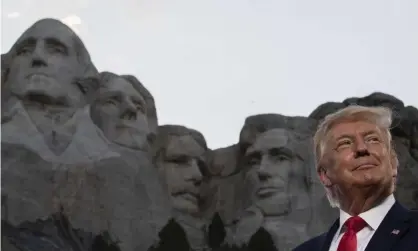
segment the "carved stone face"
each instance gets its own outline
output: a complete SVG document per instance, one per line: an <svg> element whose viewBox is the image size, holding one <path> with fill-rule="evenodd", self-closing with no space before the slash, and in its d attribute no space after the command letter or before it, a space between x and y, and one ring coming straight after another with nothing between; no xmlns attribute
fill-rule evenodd
<svg viewBox="0 0 418 251"><path fill-rule="evenodd" d="M205 162L204 157L205 151L191 136L187 135L185 136L173 136L166 147L164 156L160 156L157 165L167 185L174 209L190 214L194 214L199 213L200 187L202 179L202 168L205 168Z"/></svg>
<svg viewBox="0 0 418 251"><path fill-rule="evenodd" d="M100 83L103 85L98 89L97 97L91 108L91 117L94 122L104 133L108 139L117 144L134 149L143 149L147 143L147 137L149 130L146 114L146 104L141 94L133 87L131 83L121 77L115 77L105 83Z"/></svg>
<svg viewBox="0 0 418 251"><path fill-rule="evenodd" d="M18 42L13 48L14 51L13 56L9 64L9 70L6 84L13 94L22 100L27 110L35 113L49 110L49 113L58 113L68 109L70 107L78 106L83 101L83 93L74 82L76 78L80 78L81 66L78 61L74 41L75 34L67 27L57 21L48 20L37 23L25 32Z"/></svg>
<svg viewBox="0 0 418 251"><path fill-rule="evenodd" d="M250 182L254 203L262 209L272 204L273 204L276 210L285 213L289 211L289 200L291 195L289 189L289 180L291 179L292 169L302 165L303 163L290 148L289 134L286 130L280 129L272 129L260 135L252 146L247 149L245 156L245 160L250 169L247 174L247 178ZM271 211L266 209L263 211Z"/></svg>

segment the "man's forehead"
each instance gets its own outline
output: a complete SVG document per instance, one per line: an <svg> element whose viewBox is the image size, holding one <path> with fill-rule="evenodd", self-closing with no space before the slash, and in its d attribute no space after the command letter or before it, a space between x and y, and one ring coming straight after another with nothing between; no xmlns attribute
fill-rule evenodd
<svg viewBox="0 0 418 251"><path fill-rule="evenodd" d="M186 135L182 136L171 136L166 147L166 155L169 156L184 155L198 157L202 156L205 152L204 148L199 145L198 142L195 141L191 135Z"/></svg>
<svg viewBox="0 0 418 251"><path fill-rule="evenodd" d="M132 85L132 84L123 78L121 77L116 77L107 82L106 87L107 90L112 91L117 91L121 92L125 94L130 94L143 97L139 94L139 93Z"/></svg>
<svg viewBox="0 0 418 251"><path fill-rule="evenodd" d="M364 121L350 121L348 122L344 122L336 124L330 129L330 133L328 134L332 137L330 138L336 139L342 136L347 135L367 134L374 133L380 133L381 131L376 124Z"/></svg>
<svg viewBox="0 0 418 251"><path fill-rule="evenodd" d="M24 41L31 38L38 40L38 39L53 38L57 39L63 43L68 45L72 42L72 38L77 35L70 28L65 25L58 22L49 22L45 21L36 24L31 27L28 30L27 29L19 40L19 42Z"/></svg>
<svg viewBox="0 0 418 251"><path fill-rule="evenodd" d="M255 142L251 147L249 150L252 151L266 151L273 148L279 148L286 147L289 143L289 133L287 130L281 129L272 129L258 136Z"/></svg>

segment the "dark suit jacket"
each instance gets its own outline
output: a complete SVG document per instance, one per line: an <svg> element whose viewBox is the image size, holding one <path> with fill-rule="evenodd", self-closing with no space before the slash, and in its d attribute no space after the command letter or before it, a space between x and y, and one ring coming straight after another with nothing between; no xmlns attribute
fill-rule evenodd
<svg viewBox="0 0 418 251"><path fill-rule="evenodd" d="M418 211L411 211L406 209L397 202L396 202L389 211L376 231L367 246L365 251L418 251ZM333 238L339 226L339 219L337 219L328 232L307 241L294 249L293 251L328 251Z"/></svg>

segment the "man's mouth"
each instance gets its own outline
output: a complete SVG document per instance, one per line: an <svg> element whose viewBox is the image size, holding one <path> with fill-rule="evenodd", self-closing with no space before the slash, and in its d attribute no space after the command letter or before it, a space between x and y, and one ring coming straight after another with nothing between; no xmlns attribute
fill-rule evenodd
<svg viewBox="0 0 418 251"><path fill-rule="evenodd" d="M373 168L377 166L376 164L363 164L358 166L353 170L364 170Z"/></svg>
<svg viewBox="0 0 418 251"><path fill-rule="evenodd" d="M42 106L54 106L61 107L68 106L68 102L66 102L66 98L64 97L54 97L50 95L49 96L46 92L40 91L32 91L25 94L22 99L24 103L31 104L38 104Z"/></svg>
<svg viewBox="0 0 418 251"><path fill-rule="evenodd" d="M182 198L195 204L197 204L199 201L199 195L195 193L189 192L182 192L175 195L178 197L182 197Z"/></svg>
<svg viewBox="0 0 418 251"><path fill-rule="evenodd" d="M276 187L268 186L264 186L266 187L261 187L257 190L256 194L257 196L262 198L267 197L269 197L277 193L280 189Z"/></svg>
<svg viewBox="0 0 418 251"><path fill-rule="evenodd" d="M138 131L137 129L138 125L136 123L132 123L122 122L124 123L119 123L117 126L117 128L122 129L134 129L134 131Z"/></svg>
<svg viewBox="0 0 418 251"><path fill-rule="evenodd" d="M29 79L34 78L42 78L49 77L47 74L43 73L33 73L29 74L25 77Z"/></svg>

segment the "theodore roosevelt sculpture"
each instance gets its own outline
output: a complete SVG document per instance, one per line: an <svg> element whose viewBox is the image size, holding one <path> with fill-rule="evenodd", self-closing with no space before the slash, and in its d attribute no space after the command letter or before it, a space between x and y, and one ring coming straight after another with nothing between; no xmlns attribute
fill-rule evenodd
<svg viewBox="0 0 418 251"><path fill-rule="evenodd" d="M206 231L205 223L201 216L201 205L203 199L201 195L201 184L207 173L207 165L206 154L208 150L205 139L201 133L197 131L183 126L173 125L164 125L158 127L158 132L154 147L154 162L167 189L173 206L173 217L184 229L190 244L194 250L202 250L206 245L205 237Z"/></svg>

